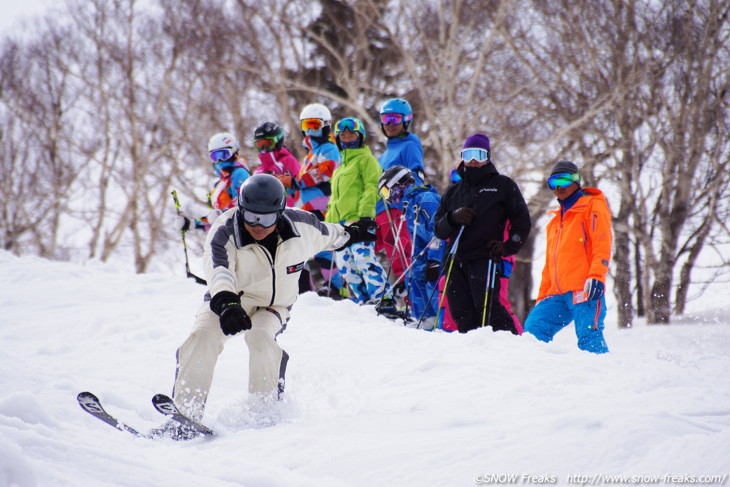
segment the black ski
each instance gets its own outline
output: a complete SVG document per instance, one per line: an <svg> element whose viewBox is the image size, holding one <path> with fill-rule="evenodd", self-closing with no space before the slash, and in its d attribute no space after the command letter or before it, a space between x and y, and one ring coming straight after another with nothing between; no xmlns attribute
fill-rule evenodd
<svg viewBox="0 0 730 487"><path fill-rule="evenodd" d="M151 439L169 438L177 441L192 439L196 437L214 435L213 431L181 413L168 396L161 394L156 395L153 399L153 404L160 413L170 416L178 426L174 428L170 423L144 433L140 432L108 413L103 407L99 399L90 392L81 392L77 397L80 406L86 412L118 430L127 432L136 437Z"/></svg>
<svg viewBox="0 0 730 487"><path fill-rule="evenodd" d="M157 411L171 418L179 423L187 429L194 431L197 435L210 436L215 435L214 431L201 423L187 416L178 410L173 401L170 397L164 394L158 394L153 397L152 402Z"/></svg>
<svg viewBox="0 0 730 487"><path fill-rule="evenodd" d="M77 397L77 401L83 410L107 424L121 431L125 431L137 437L148 438L152 438L152 436L147 434L141 433L128 425L118 420L107 412L105 410L101 404L100 400L96 396L90 392L80 392Z"/></svg>

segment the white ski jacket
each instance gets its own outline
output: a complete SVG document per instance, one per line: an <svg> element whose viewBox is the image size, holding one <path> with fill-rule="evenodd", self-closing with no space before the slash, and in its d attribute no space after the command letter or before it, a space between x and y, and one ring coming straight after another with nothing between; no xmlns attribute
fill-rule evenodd
<svg viewBox="0 0 730 487"><path fill-rule="evenodd" d="M348 242L349 236L342 225L321 222L311 213L293 208L287 208L278 224L278 244L273 260L269 251L250 236L237 217L237 208L228 210L216 219L207 236L204 249L205 274L211 297L222 291L238 293L242 290L241 305L248 312L257 307L278 308L279 313L284 308L288 311L297 299L299 278L307 260L320 251L338 249Z"/></svg>

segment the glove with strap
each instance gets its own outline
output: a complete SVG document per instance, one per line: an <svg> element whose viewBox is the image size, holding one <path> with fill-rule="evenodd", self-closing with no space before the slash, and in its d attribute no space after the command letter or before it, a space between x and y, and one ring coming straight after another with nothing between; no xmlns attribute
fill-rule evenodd
<svg viewBox="0 0 730 487"><path fill-rule="evenodd" d="M240 305L240 295L244 293L237 294L227 291L221 291L211 298L210 305L211 310L217 314L220 318L220 325L224 335L234 335L242 331L251 329L252 326L250 318Z"/></svg>
<svg viewBox="0 0 730 487"><path fill-rule="evenodd" d="M347 246L357 243L364 242L372 242L376 241L376 235L377 223L371 218L361 218L361 219L344 227L350 238L346 245Z"/></svg>
<svg viewBox="0 0 730 487"><path fill-rule="evenodd" d="M491 240L487 242L486 246L490 254L493 259L501 259L504 253L504 247L503 242L496 240Z"/></svg>
<svg viewBox="0 0 730 487"><path fill-rule="evenodd" d="M590 278L586 280L584 287L584 293L587 301L600 299L603 296L605 291L605 287L604 283L596 279Z"/></svg>
<svg viewBox="0 0 730 487"><path fill-rule="evenodd" d="M440 262L435 260L428 260L426 265L424 269L424 279L429 282L433 282L437 280L439 276L440 272Z"/></svg>
<svg viewBox="0 0 730 487"><path fill-rule="evenodd" d="M184 231L182 232L188 231L192 227L194 228L195 224L194 219L189 217L182 211L178 211L175 215L175 222L179 230Z"/></svg>
<svg viewBox="0 0 730 487"><path fill-rule="evenodd" d="M189 230L191 226L192 222L192 220L186 216L184 215L179 215L178 221L178 225L181 231L185 232Z"/></svg>
<svg viewBox="0 0 730 487"><path fill-rule="evenodd" d="M459 225L463 225L467 226L472 223L476 213L472 208L466 207L461 207L451 212L451 218L453 222Z"/></svg>

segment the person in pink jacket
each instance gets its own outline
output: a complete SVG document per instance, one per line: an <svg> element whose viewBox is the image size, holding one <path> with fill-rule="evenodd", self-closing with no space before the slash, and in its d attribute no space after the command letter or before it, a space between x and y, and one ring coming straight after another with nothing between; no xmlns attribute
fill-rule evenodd
<svg viewBox="0 0 730 487"><path fill-rule="evenodd" d="M258 153L261 164L254 170L254 174L272 174L283 183L287 191L287 207L293 207L296 190L293 186L293 181L300 172L300 163L284 145L284 130L275 122L266 121L255 129L253 140L253 144Z"/></svg>

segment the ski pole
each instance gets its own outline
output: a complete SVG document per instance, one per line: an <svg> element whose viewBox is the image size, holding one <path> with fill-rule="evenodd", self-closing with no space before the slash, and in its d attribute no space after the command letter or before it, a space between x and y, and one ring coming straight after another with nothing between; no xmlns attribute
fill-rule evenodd
<svg viewBox="0 0 730 487"><path fill-rule="evenodd" d="M411 257L415 256L416 242L418 237L419 215L420 209L418 205L413 205L413 212L414 217L413 222L413 231L411 237ZM409 278L407 282L407 286L406 291L408 296L410 296L411 287L411 283L412 267L414 266L409 266ZM408 202L404 202L404 213L407 208L406 203ZM406 306L406 311L408 311L408 306ZM407 305L410 299L406 301ZM428 249L428 246L424 247Z"/></svg>
<svg viewBox="0 0 730 487"><path fill-rule="evenodd" d="M487 315L486 322L491 325L491 321L492 303L494 299L494 293L495 285L497 277L497 262L491 260L492 264L492 270L490 282L490 288L489 299L487 303Z"/></svg>
<svg viewBox="0 0 730 487"><path fill-rule="evenodd" d="M328 289L328 297L332 297L331 294L332 288L331 283L332 279L332 275L334 271L335 263L335 258L334 251L332 251L331 254L330 267L329 271L329 275L325 285Z"/></svg>
<svg viewBox="0 0 730 487"><path fill-rule="evenodd" d="M438 238L434 236L425 247L421 251L417 256L413 258L411 264L404 270L403 274L396 279L392 285L393 287L406 277L407 273L428 250L430 245L436 240L438 240ZM384 289L385 283L378 292ZM376 303L378 304L382 301L383 297Z"/></svg>
<svg viewBox="0 0 730 487"><path fill-rule="evenodd" d="M406 259L405 250L401 248L400 243L400 229L402 228L402 224L398 227L398 231L396 231L395 223L391 217L390 212L390 208L384 196L380 195L384 205L386 214L391 232L394 236L394 241L393 245L404 265L408 264ZM391 269L393 266L393 262L391 262Z"/></svg>
<svg viewBox="0 0 730 487"><path fill-rule="evenodd" d="M186 277L194 279L197 284L207 285L207 282L203 279L197 276L190 271L189 260L185 236L185 230L181 228L181 235L184 251L185 259L185 263ZM176 210L178 216L182 216L181 210L181 206L175 189L171 192Z"/></svg>
<svg viewBox="0 0 730 487"><path fill-rule="evenodd" d="M447 259L448 265L444 265L436 281L437 284L429 297L427 303L429 303L438 289L438 283L447 267L448 267L443 293L439 302L437 313L437 317L442 307L450 279L451 272L455 258L456 250L465 227L463 224L449 252ZM426 306L418 322L417 328L420 328L420 324L424 317L428 306Z"/></svg>
<svg viewBox="0 0 730 487"><path fill-rule="evenodd" d="M405 285L405 311L406 317L409 313L411 283L412 265L407 264L407 260L403 263L407 265L408 270L403 272L408 274L408 279L404 281ZM414 212L414 230L411 239L411 259L412 261L415 254L416 234L418 223L418 206L415 204L413 208ZM407 221L408 201L403 201L403 208L401 216L401 224L399 228L399 233L396 238L399 243L400 241L400 232L405 225L407 233Z"/></svg>
<svg viewBox="0 0 730 487"><path fill-rule="evenodd" d="M487 316L488 300L491 288L492 288L492 272L493 262L490 257L487 264L487 270L485 282L485 294L484 298L481 328L488 324Z"/></svg>

